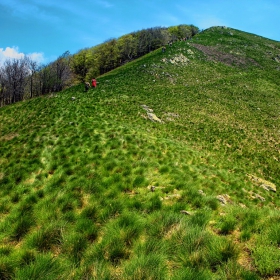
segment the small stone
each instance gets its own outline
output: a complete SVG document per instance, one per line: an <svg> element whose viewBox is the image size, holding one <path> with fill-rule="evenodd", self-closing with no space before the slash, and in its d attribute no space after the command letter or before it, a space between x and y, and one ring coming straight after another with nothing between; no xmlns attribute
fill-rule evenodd
<svg viewBox="0 0 280 280"><path fill-rule="evenodd" d="M172 194L165 197L166 200L174 198L179 198L177 199L181 198L181 195L179 194Z"/></svg>
<svg viewBox="0 0 280 280"><path fill-rule="evenodd" d="M181 210L180 213L187 215L192 215L191 212L185 210Z"/></svg>
<svg viewBox="0 0 280 280"><path fill-rule="evenodd" d="M230 197L229 195L225 194L221 195L218 195L216 198L224 205L225 205L230 202L231 202Z"/></svg>
<svg viewBox="0 0 280 280"><path fill-rule="evenodd" d="M247 208L247 206L245 204L241 203L239 203L239 206L242 208Z"/></svg>
<svg viewBox="0 0 280 280"><path fill-rule="evenodd" d="M199 190L198 192L203 196L207 195L202 191L204 190Z"/></svg>
<svg viewBox="0 0 280 280"><path fill-rule="evenodd" d="M147 113L148 117L151 121L155 121L156 122L162 123L162 122L154 113L148 112Z"/></svg>
<svg viewBox="0 0 280 280"><path fill-rule="evenodd" d="M260 201L265 201L265 198L258 194L255 194L255 198L262 200Z"/></svg>

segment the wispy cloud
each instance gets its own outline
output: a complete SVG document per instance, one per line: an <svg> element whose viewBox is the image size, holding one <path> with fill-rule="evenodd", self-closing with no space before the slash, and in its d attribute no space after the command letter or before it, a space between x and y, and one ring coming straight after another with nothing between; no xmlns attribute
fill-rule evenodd
<svg viewBox="0 0 280 280"><path fill-rule="evenodd" d="M96 3L101 6L105 8L110 8L114 6L113 4L107 1L103 0L97 0Z"/></svg>
<svg viewBox="0 0 280 280"><path fill-rule="evenodd" d="M12 16L24 19L36 18L38 20L43 21L54 22L58 22L60 21L59 16L56 15L44 9L35 3L23 3L22 1L16 0L1 0L0 6L2 6L9 10L10 10Z"/></svg>
<svg viewBox="0 0 280 280"><path fill-rule="evenodd" d="M44 54L43 53L35 52L33 53L27 54L28 57L32 59L32 60L37 62L39 63L43 63L45 60Z"/></svg>

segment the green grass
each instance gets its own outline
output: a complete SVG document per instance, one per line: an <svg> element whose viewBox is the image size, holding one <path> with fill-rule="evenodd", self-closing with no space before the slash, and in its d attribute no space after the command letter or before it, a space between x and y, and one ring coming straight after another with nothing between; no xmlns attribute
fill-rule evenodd
<svg viewBox="0 0 280 280"><path fill-rule="evenodd" d="M77 85L57 94L24 101L0 109L0 279L217 279L263 279L279 275L279 193L265 191L253 178L261 178L279 186L279 103L279 65L271 58L279 53L280 43L232 29L213 28L197 35L190 41L176 43L163 54L160 49L98 78L98 87L85 93L83 85ZM150 107L163 123L151 122L142 104ZM215 48L211 57L199 50L197 44ZM188 64L169 62L181 54L189 58ZM232 66L223 63L224 54L231 54ZM227 204L223 205L217 198L218 194L227 197Z"/></svg>

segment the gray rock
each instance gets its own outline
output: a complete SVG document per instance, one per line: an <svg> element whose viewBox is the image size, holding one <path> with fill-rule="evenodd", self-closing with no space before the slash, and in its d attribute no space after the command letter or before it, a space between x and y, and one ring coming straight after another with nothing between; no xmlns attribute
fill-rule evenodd
<svg viewBox="0 0 280 280"><path fill-rule="evenodd" d="M221 195L216 196L216 198L224 205L228 204L227 203L231 202L230 197L229 195L225 194Z"/></svg>
<svg viewBox="0 0 280 280"><path fill-rule="evenodd" d="M271 191L276 192L277 190L277 189L276 185L268 181L253 175L247 174L247 175L251 180L254 183L267 191Z"/></svg>
<svg viewBox="0 0 280 280"><path fill-rule="evenodd" d="M258 194L254 194L253 197L261 200L261 201L265 201L265 198Z"/></svg>
<svg viewBox="0 0 280 280"><path fill-rule="evenodd" d="M192 213L188 211L184 210L181 210L180 213L187 215L192 215Z"/></svg>
<svg viewBox="0 0 280 280"><path fill-rule="evenodd" d="M154 113L148 112L147 113L148 117L151 121L156 122L162 123L162 120L157 117Z"/></svg>
<svg viewBox="0 0 280 280"><path fill-rule="evenodd" d="M181 196L180 194L172 194L165 197L166 200L176 198L178 199L182 197Z"/></svg>
<svg viewBox="0 0 280 280"><path fill-rule="evenodd" d="M147 112L148 119L149 118L151 121L156 122L163 123L163 121L156 116L153 112L153 109L149 108L148 106L143 104L143 105L140 106Z"/></svg>
<svg viewBox="0 0 280 280"><path fill-rule="evenodd" d="M198 190L199 193L203 196L207 195L202 191L204 190Z"/></svg>

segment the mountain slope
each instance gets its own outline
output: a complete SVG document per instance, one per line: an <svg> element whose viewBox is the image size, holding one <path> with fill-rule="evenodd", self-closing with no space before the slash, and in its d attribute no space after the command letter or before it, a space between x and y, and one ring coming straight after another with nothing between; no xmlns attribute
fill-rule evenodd
<svg viewBox="0 0 280 280"><path fill-rule="evenodd" d="M273 41L262 39L262 44L258 43L259 37L230 29L226 32L234 35L223 36L224 29L215 28L201 34L189 43L181 42L176 44L176 48L170 48L163 55L159 50L149 61L149 65L142 61L133 65L131 70L127 71L123 75L131 76L129 85L122 85L121 78L114 80L112 86L106 85L110 91L112 87L116 93L128 91L137 92L138 103L148 103L160 116L164 116L169 110L180 115L174 125L183 127L175 132L179 134L184 130L182 138L190 141L195 145L210 145L211 149L215 149L215 142L218 142L216 149L224 150L225 153L232 152L232 156L238 153L242 156L243 150L255 156L256 151L263 154L259 155L260 160L267 160L263 148L268 149L262 142L269 143L271 153L277 158L280 154L277 149L278 141L279 114L278 110L279 98L279 64L274 60L279 54L279 44L276 43L269 48ZM206 55L196 49L201 48L207 43L209 48L215 48L216 55ZM243 61L239 66L229 66L223 62L225 55L231 56L230 60L235 65L235 61ZM237 50L235 45L231 47L235 41L240 41L239 36L243 39L244 49L240 43ZM189 62L180 61L180 56L188 58ZM215 42L221 42L225 40L223 44L212 47ZM257 133L260 127L264 129L263 133ZM230 139L239 135L239 139ZM253 50L249 49L248 45L252 45ZM165 125L162 130L169 129ZM240 55L242 48L244 55ZM271 167L275 165L272 160ZM245 39L249 36L252 40ZM221 137L220 132L226 137ZM179 62L173 61L178 58ZM233 147L230 142L234 142ZM231 53L239 53L235 55Z"/></svg>
<svg viewBox="0 0 280 280"><path fill-rule="evenodd" d="M176 42L164 50L160 49L99 77L97 88L84 92L83 84L60 93L15 104L0 109L1 153L0 164L0 244L0 274L3 279L47 279L99 279L254 279L277 276L280 268L279 203L279 123L279 67L280 43L230 28L214 27L199 34L189 41Z"/></svg>

